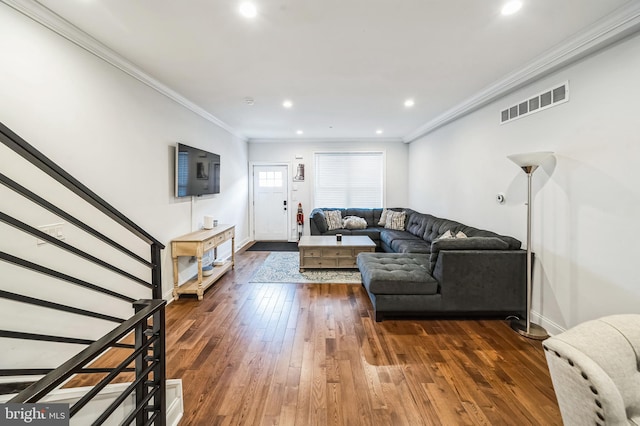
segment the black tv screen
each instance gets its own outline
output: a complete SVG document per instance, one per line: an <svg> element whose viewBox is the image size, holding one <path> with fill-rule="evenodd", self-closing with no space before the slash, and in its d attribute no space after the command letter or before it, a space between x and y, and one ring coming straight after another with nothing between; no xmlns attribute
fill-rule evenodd
<svg viewBox="0 0 640 426"><path fill-rule="evenodd" d="M175 176L175 193L176 197L195 196L220 193L220 155L216 154L197 148L178 143L176 147Z"/></svg>

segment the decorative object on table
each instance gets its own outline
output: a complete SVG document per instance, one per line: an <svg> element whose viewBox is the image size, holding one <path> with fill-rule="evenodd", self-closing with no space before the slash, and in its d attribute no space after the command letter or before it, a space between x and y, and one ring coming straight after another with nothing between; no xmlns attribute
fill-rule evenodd
<svg viewBox="0 0 640 426"><path fill-rule="evenodd" d="M532 276L532 262L531 225L532 219L531 215L532 209L532 175L539 166L554 153L552 152L534 152L528 153L517 154L506 156L512 161L520 167L527 175L527 249L526 279L527 285L527 289L526 294L527 298L526 317L524 320L518 319L511 321L511 328L525 337L538 340L543 340L549 336L543 327L531 322Z"/></svg>
<svg viewBox="0 0 640 426"><path fill-rule="evenodd" d="M205 217L204 215L204 229L211 229L218 224L215 222L213 216L206 215Z"/></svg>
<svg viewBox="0 0 640 426"><path fill-rule="evenodd" d="M304 272L300 272L299 254L296 252L275 252L269 254L262 265L249 281L251 283L288 283L309 284L313 283L354 284L361 284L362 280L360 272L356 269L349 270L345 269L308 269Z"/></svg>
<svg viewBox="0 0 640 426"><path fill-rule="evenodd" d="M213 273L213 265L202 266L202 272L203 276L211 276Z"/></svg>
<svg viewBox="0 0 640 426"><path fill-rule="evenodd" d="M214 220L213 223L213 227L217 227L218 225L218 220Z"/></svg>
<svg viewBox="0 0 640 426"><path fill-rule="evenodd" d="M342 241L342 234L338 233L337 235L336 233L336 240L338 241Z"/></svg>

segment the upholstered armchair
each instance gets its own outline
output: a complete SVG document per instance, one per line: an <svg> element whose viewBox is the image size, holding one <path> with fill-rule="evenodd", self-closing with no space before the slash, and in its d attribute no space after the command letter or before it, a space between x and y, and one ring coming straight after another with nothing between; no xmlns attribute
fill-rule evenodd
<svg viewBox="0 0 640 426"><path fill-rule="evenodd" d="M586 322L544 341L543 345L563 421L566 426L579 425L640 425L640 315L628 314L610 316Z"/></svg>

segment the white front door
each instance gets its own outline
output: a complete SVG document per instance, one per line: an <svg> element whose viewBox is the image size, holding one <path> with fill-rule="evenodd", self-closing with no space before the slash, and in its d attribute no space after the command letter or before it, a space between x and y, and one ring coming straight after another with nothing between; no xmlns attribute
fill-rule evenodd
<svg viewBox="0 0 640 426"><path fill-rule="evenodd" d="M255 240L280 241L288 241L288 235L287 230L288 226L287 220L289 214L287 202L288 186L288 166L282 165L270 166L254 165L253 172L254 228Z"/></svg>

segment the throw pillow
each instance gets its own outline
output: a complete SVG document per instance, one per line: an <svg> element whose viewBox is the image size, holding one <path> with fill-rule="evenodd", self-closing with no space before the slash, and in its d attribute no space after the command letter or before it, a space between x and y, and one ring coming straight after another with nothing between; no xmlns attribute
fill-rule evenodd
<svg viewBox="0 0 640 426"><path fill-rule="evenodd" d="M446 232L437 238L437 240L450 239L455 238L457 237L453 235L450 230L447 230Z"/></svg>
<svg viewBox="0 0 640 426"><path fill-rule="evenodd" d="M325 211L325 215L328 229L329 231L342 228L342 221L341 212L338 210L332 210L330 211Z"/></svg>
<svg viewBox="0 0 640 426"><path fill-rule="evenodd" d="M459 231L455 234L452 233L451 230L447 230L447 231L436 239L437 240L452 239L461 239L468 238L466 234L465 234L461 231Z"/></svg>
<svg viewBox="0 0 640 426"><path fill-rule="evenodd" d="M387 209L383 209L380 219L378 223L378 226L385 226L387 218L388 212L388 210Z"/></svg>
<svg viewBox="0 0 640 426"><path fill-rule="evenodd" d="M367 223L365 219L357 216L348 216L343 219L342 224L343 222L343 228L348 229L366 229L367 227Z"/></svg>
<svg viewBox="0 0 640 426"><path fill-rule="evenodd" d="M405 222L406 212L404 211L398 212L392 211L388 211L385 226L385 228L389 229L398 230L404 230L405 226Z"/></svg>

